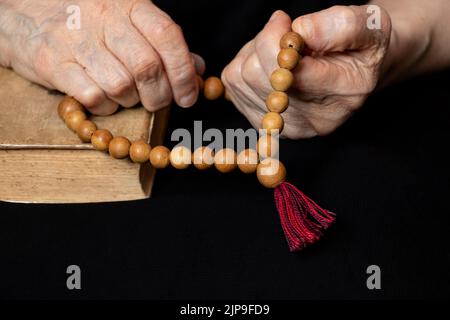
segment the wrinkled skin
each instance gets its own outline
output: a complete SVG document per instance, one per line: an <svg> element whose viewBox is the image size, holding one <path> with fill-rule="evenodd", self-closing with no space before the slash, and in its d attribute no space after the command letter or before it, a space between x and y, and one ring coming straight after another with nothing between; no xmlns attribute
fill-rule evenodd
<svg viewBox="0 0 450 320"><path fill-rule="evenodd" d="M351 116L353 112L360 108L367 97L376 87L389 45L391 32L391 19L385 11L381 10L381 30L371 30L365 26L369 16L366 6L336 6L325 10L300 17L293 21L282 11L275 12L262 31L252 40L244 46L234 59L223 71L222 78L228 94L235 105L249 120L254 127L260 127L262 117L267 111L264 100L272 90L269 80L270 75L277 67L277 57L280 38L291 29L302 35L309 51L294 71L294 86L289 90L290 102L289 107L283 114L285 125L283 136L294 139L312 137L318 135L326 135L332 132Z"/></svg>
<svg viewBox="0 0 450 320"><path fill-rule="evenodd" d="M0 63L13 69L23 76L46 87L59 90L73 96L95 113L104 115L114 112L120 104L127 107L133 106L141 100L144 106L152 111L165 107L174 99L180 105L186 107L192 106L197 99L198 91L195 74L203 72L204 64L201 58L190 53L180 27L173 22L169 16L147 0L73 0L69 1L51 0L0 0ZM66 22L70 15L66 9L71 5L79 5L81 16L81 29L72 31L67 27Z"/></svg>

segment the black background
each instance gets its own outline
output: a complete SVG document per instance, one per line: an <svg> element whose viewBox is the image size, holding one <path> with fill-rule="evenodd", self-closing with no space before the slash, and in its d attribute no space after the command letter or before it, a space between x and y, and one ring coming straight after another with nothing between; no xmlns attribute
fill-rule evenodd
<svg viewBox="0 0 450 320"><path fill-rule="evenodd" d="M289 254L274 205L273 192L261 187L254 176L245 176L239 172L223 175L212 170L207 172L166 170L158 173L153 196L150 200L123 203L84 205L40 205L0 204L0 298L41 298L212 299L329 299L448 298L450 284L449 219L450 173L449 164L450 112L449 71L411 80L385 90L371 97L362 109L339 130L328 137L297 141L281 141L281 158L288 170L289 179L322 205L338 213L337 222L322 241L298 254ZM182 26L192 50L204 56L208 65L207 75L218 75L245 42L251 39L263 26L274 9L282 8L294 16L330 5L328 1L240 1L166 1L160 5ZM248 128L249 124L227 101L208 102L201 100L192 110L174 108L170 122L170 131L181 126L192 130L193 120L203 120L204 128ZM66 267L73 263L82 268L82 291L69 291L66 287ZM380 265L382 273L382 290L369 291L366 287L366 267L372 264Z"/></svg>

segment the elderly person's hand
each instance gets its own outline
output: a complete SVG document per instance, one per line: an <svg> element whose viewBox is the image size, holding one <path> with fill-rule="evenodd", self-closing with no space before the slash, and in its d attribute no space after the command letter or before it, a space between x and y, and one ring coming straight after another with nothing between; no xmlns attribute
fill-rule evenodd
<svg viewBox="0 0 450 320"><path fill-rule="evenodd" d="M74 97L96 114L109 114L115 111L119 104L129 108L141 101L146 108L153 111L166 106L174 99L180 105L184 107L192 106L198 98L198 86L195 80L196 68L200 74L204 66L201 58L190 53L180 28L169 16L147 0L74 0L70 1L48 0L0 0L0 64L12 68L24 77L52 89L57 89ZM77 7L80 14L80 25L77 29Z"/></svg>
<svg viewBox="0 0 450 320"><path fill-rule="evenodd" d="M228 95L236 106L249 120L254 127L260 127L262 116L268 111L264 101L272 89L269 81L271 73L278 68L277 55L280 50L280 40L283 35L292 29L304 38L309 53L301 59L297 68L293 70L294 83L288 94L290 99L289 107L283 114L285 125L282 135L295 139L329 134L339 126L356 110L362 105L366 98L376 87L384 59L390 42L391 30L390 16L381 9L380 29L369 29L366 24L369 17L366 6L336 6L329 9L297 18L292 22L288 15L280 11L275 12L262 31L251 41L244 46L235 58L224 70L222 77Z"/></svg>

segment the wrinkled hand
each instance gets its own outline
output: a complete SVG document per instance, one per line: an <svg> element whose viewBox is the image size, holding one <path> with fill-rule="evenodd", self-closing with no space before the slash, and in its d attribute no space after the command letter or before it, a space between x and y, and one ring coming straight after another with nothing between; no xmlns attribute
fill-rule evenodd
<svg viewBox="0 0 450 320"><path fill-rule="evenodd" d="M264 100L272 90L269 80L271 73L278 68L277 57L281 37L291 29L302 36L310 53L303 58L294 71L294 83L288 94L290 98L289 108L283 113L285 125L282 135L295 139L329 134L344 122L356 110L361 106L367 97L376 87L380 74L381 67L389 45L391 30L390 18L385 11L381 10L381 29L370 30L367 26L368 15L366 6L336 6L323 11L299 17L292 24L288 15L280 11L275 12L262 31L251 41L244 46L235 58L224 70L222 76L228 95L236 106L249 120L254 127L260 128L262 116L268 111Z"/></svg>
<svg viewBox="0 0 450 320"><path fill-rule="evenodd" d="M56 0L0 0L0 63L13 69L24 77L50 88L59 90L73 96L96 114L109 114L115 111L119 104L129 108L141 101L146 108L152 111L165 107L174 99L181 106L188 107L194 104L199 94L195 77L196 71L201 74L204 64L201 58L190 53L180 28L163 12L148 0L95 0L74 0L69 2ZM80 29L68 28L66 23L70 15L67 11L68 5L77 5L80 9Z"/></svg>

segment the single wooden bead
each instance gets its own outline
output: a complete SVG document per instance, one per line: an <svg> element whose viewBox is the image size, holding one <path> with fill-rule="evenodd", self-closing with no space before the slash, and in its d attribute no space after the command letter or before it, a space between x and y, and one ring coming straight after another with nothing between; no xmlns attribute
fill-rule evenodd
<svg viewBox="0 0 450 320"><path fill-rule="evenodd" d="M304 40L298 33L294 32L287 32L280 40L280 45L281 49L293 48L299 52L302 52L304 48Z"/></svg>
<svg viewBox="0 0 450 320"><path fill-rule="evenodd" d="M148 161L150 156L151 148L149 144L145 141L141 139L132 143L129 150L130 157L133 162L138 163L144 163Z"/></svg>
<svg viewBox="0 0 450 320"><path fill-rule="evenodd" d="M192 162L195 167L200 170L204 170L210 168L214 163L214 153L212 149L208 147L203 146L198 148L193 152L192 157Z"/></svg>
<svg viewBox="0 0 450 320"><path fill-rule="evenodd" d="M227 173L232 171L233 170L237 167L237 157L236 153L233 149L227 148L218 151L215 156L214 159L215 166L217 170L223 173Z"/></svg>
<svg viewBox="0 0 450 320"><path fill-rule="evenodd" d="M297 50L296 50L292 48L285 48L287 49L282 49L279 53L277 57L278 65L282 68L284 68L290 70L294 69L298 64L300 60L301 57Z"/></svg>
<svg viewBox="0 0 450 320"><path fill-rule="evenodd" d="M116 159L122 159L126 158L129 154L129 151L131 144L129 140L125 137L120 136L116 137L115 137L110 141L109 146L109 152L112 157Z"/></svg>
<svg viewBox="0 0 450 320"><path fill-rule="evenodd" d="M79 125L76 132L81 141L87 143L91 142L91 138L94 133L97 129L97 127L95 123L89 120L83 120Z"/></svg>
<svg viewBox="0 0 450 320"><path fill-rule="evenodd" d="M257 177L259 181L264 187L269 188L274 188L286 180L286 169L284 165L278 160L273 158L266 158L259 163L257 167Z"/></svg>
<svg viewBox="0 0 450 320"><path fill-rule="evenodd" d="M271 135L264 135L258 139L257 146L257 151L260 157L262 158L275 157L278 155L279 149L279 139Z"/></svg>
<svg viewBox="0 0 450 320"><path fill-rule="evenodd" d="M255 149L245 149L240 152L237 158L238 167L243 173L248 174L255 172L257 168L258 162L258 155Z"/></svg>
<svg viewBox="0 0 450 320"><path fill-rule="evenodd" d="M192 152L186 147L182 146L178 146L174 148L173 148L171 152L170 153L170 162L174 168L179 169L184 169L188 168L191 163L191 156Z"/></svg>
<svg viewBox="0 0 450 320"><path fill-rule="evenodd" d="M284 112L287 108L289 104L289 99L288 95L284 92L280 91L273 91L273 92L269 94L266 100L266 105L268 109L272 112L280 113Z"/></svg>
<svg viewBox="0 0 450 320"><path fill-rule="evenodd" d="M59 104L58 107L58 114L60 118L64 120L66 115L71 112L77 110L85 112L84 111L84 107L75 99L73 97L65 96Z"/></svg>
<svg viewBox="0 0 450 320"><path fill-rule="evenodd" d="M222 82L219 78L215 77L210 77L205 80L204 85L204 96L209 100L215 100L219 98L223 95L225 90L224 86Z"/></svg>
<svg viewBox="0 0 450 320"><path fill-rule="evenodd" d="M156 146L151 150L150 155L150 161L153 167L160 169L166 168L170 163L170 151L167 147L163 146Z"/></svg>
<svg viewBox="0 0 450 320"><path fill-rule="evenodd" d="M198 86L198 87L201 92L204 88L204 82L203 78L199 75L196 75L196 79Z"/></svg>
<svg viewBox="0 0 450 320"><path fill-rule="evenodd" d="M293 75L291 71L283 68L279 68L274 71L271 76L270 81L272 86L274 90L281 91L286 91L292 86L294 79Z"/></svg>
<svg viewBox="0 0 450 320"><path fill-rule="evenodd" d="M262 121L261 128L267 130L267 134L273 134L280 133L283 129L284 125L284 121L280 114L274 112L271 112L267 113L263 116ZM275 130L279 130L276 133Z"/></svg>
<svg viewBox="0 0 450 320"><path fill-rule="evenodd" d="M99 129L94 132L91 138L91 143L96 150L103 151L108 151L109 149L109 145L112 139L113 139L113 135L108 130L104 129Z"/></svg>
<svg viewBox="0 0 450 320"><path fill-rule="evenodd" d="M83 121L87 119L87 118L86 114L82 111L78 110L74 110L66 114L64 119L67 126L72 130L76 132L78 127Z"/></svg>

